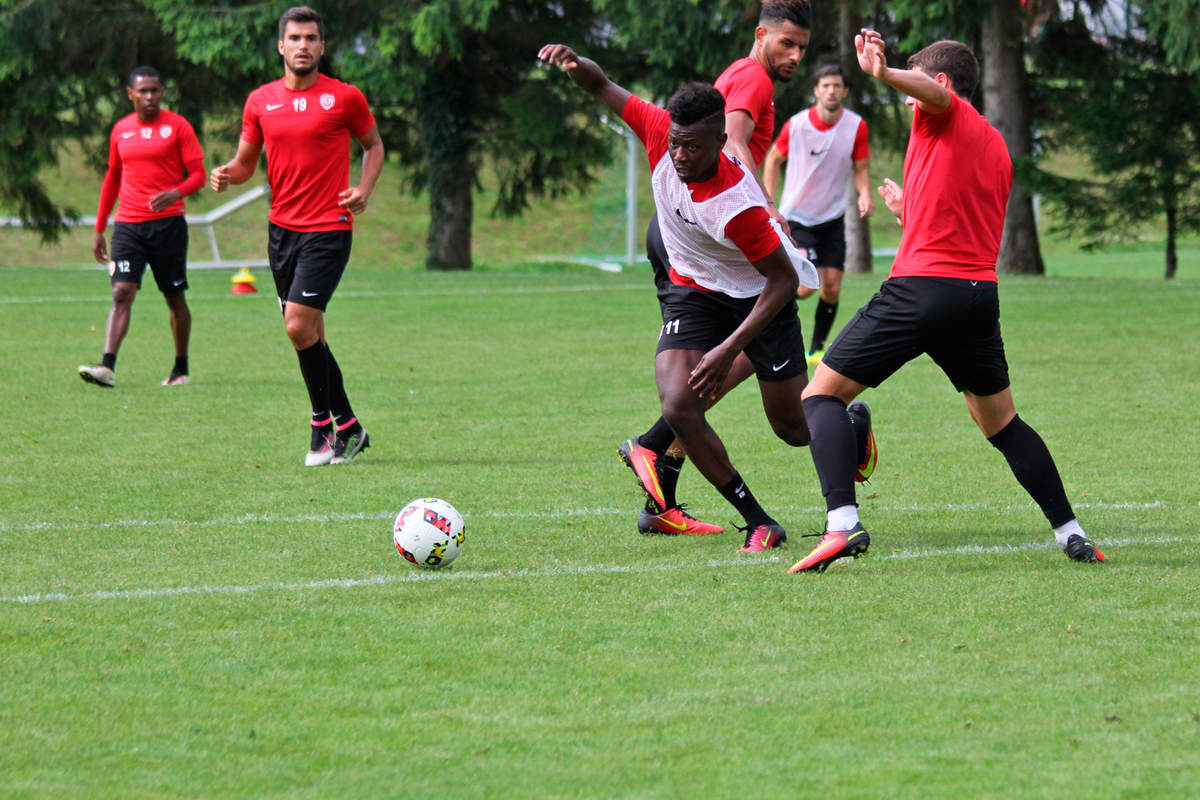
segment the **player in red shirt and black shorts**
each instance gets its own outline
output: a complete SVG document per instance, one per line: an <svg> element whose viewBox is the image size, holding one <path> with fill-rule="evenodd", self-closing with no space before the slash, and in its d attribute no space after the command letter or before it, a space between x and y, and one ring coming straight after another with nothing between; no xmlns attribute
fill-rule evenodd
<svg viewBox="0 0 1200 800"><path fill-rule="evenodd" d="M725 150L753 169L754 180L762 187L757 171L774 136L774 85L791 79L804 56L810 36L811 10L808 0L763 0L750 54L730 64L713 84L725 99ZM720 532L723 528L696 520L676 501L675 488L685 457L670 426L662 416L644 434L625 440L617 450L624 463L633 470L647 498L638 520L638 530L644 533L667 533L704 534ZM661 307L671 287L669 257L663 242L656 215L650 221L646 236L647 255L652 268ZM749 360L738 357L723 388L709 397L712 404L755 371ZM763 188L764 201L770 215L787 230L787 223Z"/></svg>
<svg viewBox="0 0 1200 800"><path fill-rule="evenodd" d="M725 98L709 84L688 84L673 95L666 110L644 102L608 79L597 65L564 45L545 45L538 57L567 71L574 82L620 115L647 147L652 173L651 181L663 239L670 260L669 283L663 303L664 323L658 342L654 368L663 414L701 473L744 516L746 537L741 552L758 552L779 546L787 539L783 528L762 509L729 459L723 443L705 419L710 397L722 387L736 358L745 353L758 377L764 410L775 434L791 446L804 446L810 438L800 399L808 377L794 295L801 274L813 288L818 284L815 268L794 249L778 224L769 217L760 184L752 168L722 150L725 142Z"/></svg>
<svg viewBox="0 0 1200 800"><path fill-rule="evenodd" d="M210 173L210 185L217 192L250 179L265 146L272 200L269 216L268 255L287 332L296 351L312 408L310 445L304 461L307 466L348 463L370 443L369 436L355 415L345 391L341 370L326 342L324 312L347 265L351 249L353 216L364 211L384 161L384 149L374 118L362 93L355 87L317 72L325 44L325 29L319 13L304 6L288 9L280 19L278 50L284 61L284 77L255 89L245 102L242 132L235 158ZM349 186L351 137L365 149L360 183Z"/></svg>
<svg viewBox="0 0 1200 800"><path fill-rule="evenodd" d="M804 392L804 407L812 429L811 451L827 506L825 533L819 545L788 572L823 571L833 560L865 553L871 539L858 517L854 488L856 441L845 414L847 405L868 387L876 387L907 362L926 352L964 396L970 415L989 442L1002 453L1021 486L1030 494L1052 526L1057 543L1072 561L1093 562L1105 560L1075 518L1054 460L1040 436L1016 414L999 322L999 304L995 266L1012 178L1011 158L1001 134L968 102L978 80L979 66L971 50L959 42L940 41L911 56L906 70L888 68L882 37L865 28L854 40L861 69L907 96L915 114L905 163L903 190L891 183L880 190L889 208L905 228L889 279L838 335Z"/></svg>
<svg viewBox="0 0 1200 800"><path fill-rule="evenodd" d="M145 269L149 266L168 306L176 360L162 386L189 384L188 348L192 320L185 298L188 233L183 198L197 191L204 183L203 153L191 124L183 117L160 107L164 87L158 71L145 65L131 71L126 91L136 110L114 124L110 135L108 167L99 197L92 249L96 260L109 266L113 302L107 322L103 357L99 366L79 365L78 374L86 381L102 387L114 387L116 356L129 326L132 304L141 285ZM108 216L119 199L110 251L105 239Z"/></svg>

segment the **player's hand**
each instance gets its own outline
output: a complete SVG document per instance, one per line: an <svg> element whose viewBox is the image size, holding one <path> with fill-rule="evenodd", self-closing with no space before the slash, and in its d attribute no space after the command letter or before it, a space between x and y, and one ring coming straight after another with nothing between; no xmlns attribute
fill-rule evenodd
<svg viewBox="0 0 1200 800"><path fill-rule="evenodd" d="M97 261L102 264L107 264L109 260L109 256L104 232L94 232L92 250L94 256Z"/></svg>
<svg viewBox="0 0 1200 800"><path fill-rule="evenodd" d="M702 398L712 396L718 393L722 387L736 357L738 352L729 352L728 348L721 344L704 354L700 361L690 374L688 384Z"/></svg>
<svg viewBox="0 0 1200 800"><path fill-rule="evenodd" d="M868 191L863 191L858 194L857 205L860 219L865 219L873 213L874 207L873 199Z"/></svg>
<svg viewBox="0 0 1200 800"><path fill-rule="evenodd" d="M215 168L210 172L209 185L216 192L223 192L230 186L230 178L228 166L224 165Z"/></svg>
<svg viewBox="0 0 1200 800"><path fill-rule="evenodd" d="M537 55L540 60L569 71L579 66L579 57L569 46L560 44L547 44L542 47Z"/></svg>
<svg viewBox="0 0 1200 800"><path fill-rule="evenodd" d="M339 199L338 206L343 207L350 211L353 215L358 215L364 212L367 206L368 196L360 191L357 187L351 187L338 194Z"/></svg>
<svg viewBox="0 0 1200 800"><path fill-rule="evenodd" d="M878 187L878 191L884 201L885 205L888 209L897 219L902 226L903 222L902 218L903 210L903 192L902 188L890 179L885 178L882 186Z"/></svg>
<svg viewBox="0 0 1200 800"><path fill-rule="evenodd" d="M156 194L149 199L149 206L151 210L157 212L165 210L171 207L182 199L182 194L176 189L173 188Z"/></svg>
<svg viewBox="0 0 1200 800"><path fill-rule="evenodd" d="M863 27L860 34L855 37L855 47L858 63L863 72L873 77L880 78L887 70L887 65L884 53L884 40L878 32Z"/></svg>

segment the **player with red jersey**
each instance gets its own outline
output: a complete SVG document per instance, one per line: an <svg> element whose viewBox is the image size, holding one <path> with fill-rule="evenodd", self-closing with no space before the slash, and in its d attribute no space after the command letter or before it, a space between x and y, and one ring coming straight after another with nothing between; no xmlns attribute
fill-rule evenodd
<svg viewBox="0 0 1200 800"><path fill-rule="evenodd" d="M319 13L304 6L289 9L280 17L278 50L284 61L284 77L255 89L245 103L241 136L235 158L210 172L210 186L219 192L250 179L265 146L272 200L269 215L268 254L287 333L296 351L312 408L310 445L304 461L307 466L348 463L371 443L368 434L353 412L339 366L326 341L324 312L347 265L351 249L353 216L364 211L384 162L383 146L374 118L362 93L355 87L317 72L325 47L325 29ZM360 183L350 187L350 141L352 137L365 149Z"/></svg>
<svg viewBox="0 0 1200 800"><path fill-rule="evenodd" d="M114 387L116 357L129 325L132 306L146 268L150 268L167 304L175 349L175 362L162 386L189 384L188 348L192 318L185 299L188 234L183 198L197 191L204 183L203 153L191 124L183 117L160 107L164 87L158 71L144 65L132 71L125 91L136 109L115 124L110 134L108 165L98 204L92 250L97 261L109 264L112 303L106 327L104 351L100 365L79 365L78 374L87 382L103 387ZM105 236L109 215L119 199L112 240L111 257Z"/></svg>
<svg viewBox="0 0 1200 800"><path fill-rule="evenodd" d="M666 110L648 104L608 79L597 65L564 45L545 45L538 57L567 71L574 82L616 111L644 143L650 160L654 198L670 266L668 287L663 302L664 323L658 343L654 368L664 416L699 469L746 520L743 552L757 552L781 545L787 537L782 527L762 509L729 459L723 443L705 419L710 397L722 387L737 356L745 353L757 374L765 413L776 435L791 446L804 446L810 437L800 400L807 376L794 294L800 273L815 287L816 270L796 252L769 214L754 170L721 150L726 142L724 97L709 84L688 84L673 95Z"/></svg>
<svg viewBox="0 0 1200 800"><path fill-rule="evenodd" d="M880 190L890 210L899 211L904 233L888 280L840 333L804 391L804 407L813 431L811 451L827 506L825 533L819 545L788 572L823 571L835 559L865 553L871 540L858 516L854 490L855 438L846 414L846 405L868 387L876 387L909 360L927 352L965 398L970 415L990 443L1002 452L1019 483L1037 503L1052 526L1056 540L1069 558L1087 563L1105 560L1077 522L1052 456L1040 436L1016 414L1001 334L995 266L1012 178L1012 163L1002 136L968 102L978 80L979 66L971 50L959 42L939 41L914 55L904 70L887 67L881 35L865 28L854 42L862 70L906 95L914 113L902 190L893 184Z"/></svg>
<svg viewBox="0 0 1200 800"><path fill-rule="evenodd" d="M713 84L725 99L725 150L753 169L749 172L762 191L770 215L786 228L786 221L779 213L763 187L756 168L762 162L774 132L774 83L790 81L805 53L810 35L811 8L807 0L763 0L750 54L730 64ZM644 533L687 534L697 535L721 532L723 528L696 520L676 501L675 488L686 456L665 418L659 418L649 430L620 444L618 452L625 464L633 470L647 498L638 520L638 530ZM671 288L669 257L664 247L657 217L651 217L645 241L661 306ZM737 357L725 386L710 396L710 405L755 371L747 358Z"/></svg>

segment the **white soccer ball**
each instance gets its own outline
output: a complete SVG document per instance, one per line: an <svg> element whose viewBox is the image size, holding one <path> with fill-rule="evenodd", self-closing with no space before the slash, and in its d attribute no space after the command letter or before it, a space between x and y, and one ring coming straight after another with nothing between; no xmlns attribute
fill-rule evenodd
<svg viewBox="0 0 1200 800"><path fill-rule="evenodd" d="M465 540L465 531L463 517L449 502L435 498L420 498L409 503L398 513L393 526L393 540L401 556L416 566L434 568L448 566L459 556Z"/></svg>

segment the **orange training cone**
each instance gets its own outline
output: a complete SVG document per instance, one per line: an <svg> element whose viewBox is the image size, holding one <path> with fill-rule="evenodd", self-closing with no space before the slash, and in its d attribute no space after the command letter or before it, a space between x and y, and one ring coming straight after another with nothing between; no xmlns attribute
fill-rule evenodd
<svg viewBox="0 0 1200 800"><path fill-rule="evenodd" d="M254 285L256 278L252 275L247 267L242 267L232 278L232 294L240 294L255 293L257 290Z"/></svg>

